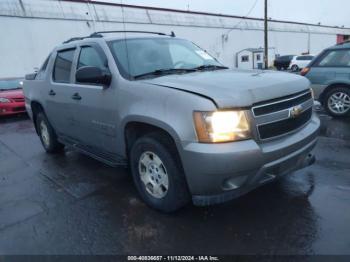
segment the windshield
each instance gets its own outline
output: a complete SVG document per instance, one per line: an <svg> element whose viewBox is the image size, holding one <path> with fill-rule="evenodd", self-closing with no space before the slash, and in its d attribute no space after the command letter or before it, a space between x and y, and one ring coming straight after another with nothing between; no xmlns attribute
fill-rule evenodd
<svg viewBox="0 0 350 262"><path fill-rule="evenodd" d="M202 66L222 66L218 61L206 52L191 42L186 40L179 39L159 38L149 38L145 39L133 39L117 40L109 42L109 45L121 73L125 78L131 79L135 79L135 77L154 72L158 70L168 70L177 69L174 73L185 73L187 69L193 69ZM186 72L194 72L189 70ZM179 69L184 69L183 71Z"/></svg>
<svg viewBox="0 0 350 262"><path fill-rule="evenodd" d="M0 80L0 90L5 90L20 89L21 87L21 81L23 80L19 79L13 79L11 80Z"/></svg>

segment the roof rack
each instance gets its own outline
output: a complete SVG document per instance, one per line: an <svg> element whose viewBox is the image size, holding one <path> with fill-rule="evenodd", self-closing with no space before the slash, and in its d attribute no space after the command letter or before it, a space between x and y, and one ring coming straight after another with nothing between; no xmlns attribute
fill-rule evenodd
<svg viewBox="0 0 350 262"><path fill-rule="evenodd" d="M88 37L74 37L72 38L71 38L63 42L63 44L64 44L74 41L81 40L86 38Z"/></svg>
<svg viewBox="0 0 350 262"><path fill-rule="evenodd" d="M95 32L88 36L82 37L74 37L67 40L62 43L65 44L73 41L82 40L88 38L99 38L103 37L103 34L112 33L140 33L153 34L166 36L168 35L167 34L159 32L143 31L97 31L99 32ZM176 36L174 32L172 30L170 35L167 36L176 37L174 36Z"/></svg>
<svg viewBox="0 0 350 262"><path fill-rule="evenodd" d="M159 32L145 31L136 31L130 30L132 31L100 31L92 33L89 37L103 37L102 33L103 34L112 33L140 33L151 34L162 35L166 36L167 34ZM175 33L172 31L170 35L171 37L175 37Z"/></svg>

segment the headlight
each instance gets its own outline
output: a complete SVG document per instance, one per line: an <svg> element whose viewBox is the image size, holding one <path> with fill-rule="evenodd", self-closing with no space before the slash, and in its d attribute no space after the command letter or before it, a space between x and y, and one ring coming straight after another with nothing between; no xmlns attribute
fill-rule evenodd
<svg viewBox="0 0 350 262"><path fill-rule="evenodd" d="M6 98L1 98L0 96L0 103L10 103L11 101L10 100Z"/></svg>
<svg viewBox="0 0 350 262"><path fill-rule="evenodd" d="M197 135L199 142L207 143L226 142L242 140L250 138L250 131L248 122L244 111L218 111L214 112L194 112L194 121Z"/></svg>

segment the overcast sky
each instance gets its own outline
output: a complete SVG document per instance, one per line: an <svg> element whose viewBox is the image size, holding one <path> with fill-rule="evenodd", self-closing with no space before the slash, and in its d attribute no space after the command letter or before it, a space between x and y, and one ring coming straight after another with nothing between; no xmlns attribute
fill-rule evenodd
<svg viewBox="0 0 350 262"><path fill-rule="evenodd" d="M272 19L287 20L310 23L316 23L321 22L321 24L339 26L346 25L344 26L350 27L350 0L268 0L269 14ZM263 17L263 8L264 0L100 0L105 1L128 4L152 6L187 10L188 6L190 10L229 14L242 16L246 16L251 9L249 16L256 17Z"/></svg>

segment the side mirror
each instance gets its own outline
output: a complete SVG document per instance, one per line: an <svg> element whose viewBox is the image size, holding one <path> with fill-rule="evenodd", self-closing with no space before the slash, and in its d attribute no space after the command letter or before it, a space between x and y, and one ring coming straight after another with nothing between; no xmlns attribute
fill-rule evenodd
<svg viewBox="0 0 350 262"><path fill-rule="evenodd" d="M35 80L37 73L31 73L33 74L29 74L25 75L25 80Z"/></svg>
<svg viewBox="0 0 350 262"><path fill-rule="evenodd" d="M108 69L103 70L103 69L96 67L88 66L87 66L79 68L76 72L76 81L80 83L101 84L99 85L109 86L111 82L111 74Z"/></svg>

